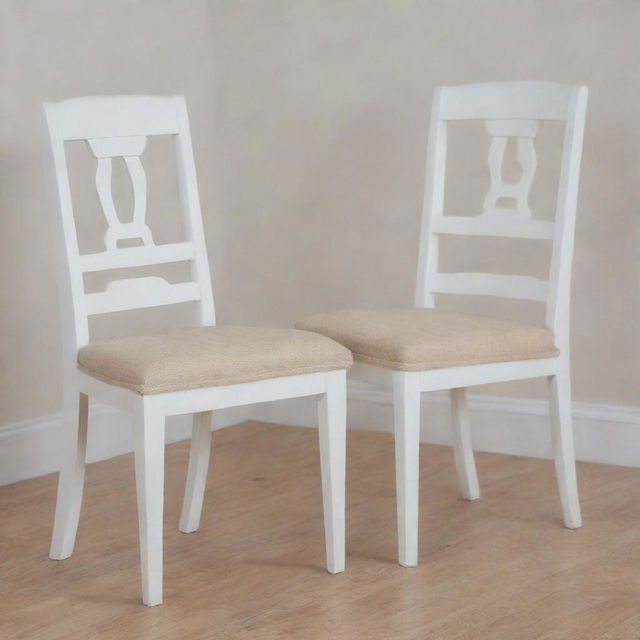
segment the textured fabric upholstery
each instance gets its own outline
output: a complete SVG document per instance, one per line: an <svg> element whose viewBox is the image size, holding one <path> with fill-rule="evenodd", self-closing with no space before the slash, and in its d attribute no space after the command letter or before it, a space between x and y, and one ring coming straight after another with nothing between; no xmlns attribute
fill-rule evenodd
<svg viewBox="0 0 640 640"><path fill-rule="evenodd" d="M114 385L127 388L144 395L198 388L222 386L284 376L349 368L352 363L351 353L344 347L318 334L290 329L274 329L228 326L215 326L172 330L145 335L127 336L96 342L82 347L78 353L78 364L80 369L93 377Z"/></svg>
<svg viewBox="0 0 640 640"><path fill-rule="evenodd" d="M559 355L552 331L542 327L482 316L429 309L350 309L306 317L295 324L296 328L316 332L339 342L351 350L356 360L397 370L416 371L467 365L551 357Z"/></svg>

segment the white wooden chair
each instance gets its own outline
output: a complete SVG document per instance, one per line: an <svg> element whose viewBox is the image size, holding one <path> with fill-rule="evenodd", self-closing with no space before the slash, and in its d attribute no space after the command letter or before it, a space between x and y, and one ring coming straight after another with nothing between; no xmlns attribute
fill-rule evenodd
<svg viewBox="0 0 640 640"><path fill-rule="evenodd" d="M50 558L61 560L72 555L81 505L85 460L88 395L133 415L143 601L148 606L162 602L162 547L165 416L195 413L184 503L179 528L188 533L198 529L210 451L212 409L294 397L318 396L322 482L325 522L327 569L332 573L344 571L345 374L353 359L347 348L316 334L293 330L216 327L208 261L206 252L186 104L182 97L118 96L80 98L44 104L57 194L56 229L59 233L59 277L64 335L64 424L65 456L60 474ZM146 182L141 159L147 136L170 135L175 140L180 198L187 241L157 246L145 222ZM79 254L65 151L65 141L85 139L97 160L96 187L109 228L105 236L106 252ZM179 303L195 301L198 327L89 343L89 315ZM191 281L172 285L159 276L113 280L103 292L86 293L83 278L89 272L181 262L190 262ZM119 222L111 192L112 158L122 158L131 177L134 196L134 218L129 224ZM142 238L142 246L118 248L119 239Z"/></svg>
<svg viewBox="0 0 640 640"><path fill-rule="evenodd" d="M587 97L586 87L537 82L508 82L439 87L435 92L430 125L423 218L414 309L368 309L340 311L308 317L297 323L296 327L319 332L351 348L356 361L349 375L364 381L392 386L394 399L397 509L400 565L415 566L418 560L418 514L420 393L428 391L449 389L452 403L455 460L462 496L470 501L480 496L471 443L465 395L465 386L546 376L549 384L552 432L557 476L566 527L577 528L582 524L577 490L572 429L569 346L569 303L575 215ZM533 239L553 242L549 282L531 277L478 273L440 273L438 257L439 237L443 234ZM443 214L448 121L484 119L491 138L489 157L491 184L480 215L466 217ZM555 222L532 218L527 199L536 167L536 156L533 143L540 121L564 121L564 139ZM539 301L546 304L546 328L463 314L435 310L435 293L482 295ZM515 138L523 174L517 183L507 184L502 180L502 160L508 138ZM515 207L499 207L501 197L515 200Z"/></svg>

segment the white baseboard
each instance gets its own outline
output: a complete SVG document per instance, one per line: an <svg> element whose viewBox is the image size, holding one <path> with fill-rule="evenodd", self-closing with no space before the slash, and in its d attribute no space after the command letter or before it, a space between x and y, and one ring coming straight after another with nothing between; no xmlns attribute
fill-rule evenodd
<svg viewBox="0 0 640 640"><path fill-rule="evenodd" d="M473 443L476 450L546 458L551 457L547 401L476 395L469 395L469 407L471 412ZM577 459L628 466L640 466L640 408L598 404L574 403L574 425ZM50 416L0 428L0 486L57 471L59 467L61 416ZM91 405L87 460L91 463L132 451L131 422L129 417L106 405ZM215 427L220 428L251 419L277 423L312 427L317 425L316 403L313 398L303 398L216 411ZM348 423L351 428L390 432L393 419L391 392L384 388L349 381ZM447 393L422 394L422 442L451 445L450 410ZM190 420L188 416L170 417L167 422L167 443L190 438Z"/></svg>
<svg viewBox="0 0 640 640"><path fill-rule="evenodd" d="M0 428L0 486L58 471L61 458L61 439L62 419L59 414L36 419ZM130 417L106 405L90 403L87 451L87 462L93 462L132 452L132 433ZM190 416L176 416L167 419L166 442L171 443L189 438L191 433L191 423ZM248 420L246 407L235 409L226 409L215 412L215 428L220 428Z"/></svg>
<svg viewBox="0 0 640 640"><path fill-rule="evenodd" d="M543 400L520 399L469 394L469 408L471 413L473 446L476 450L544 458L552 456L547 402ZM576 456L579 460L640 467L640 408L600 404L574 403L573 408ZM393 421L391 390L350 380L348 398L348 423L351 428L391 432ZM428 443L451 445L450 403L446 392L423 393L422 400L421 440ZM314 402L309 398L254 405L251 418L285 424L312 426L317 424Z"/></svg>

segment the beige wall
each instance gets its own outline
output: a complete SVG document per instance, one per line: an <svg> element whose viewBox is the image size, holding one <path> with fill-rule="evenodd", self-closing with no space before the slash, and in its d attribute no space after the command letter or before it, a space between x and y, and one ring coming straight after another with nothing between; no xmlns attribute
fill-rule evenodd
<svg viewBox="0 0 640 640"><path fill-rule="evenodd" d="M37 101L98 93L185 93L189 104L220 321L285 326L302 314L350 305L403 305L412 302L427 126L433 86L440 83L529 78L588 84L590 99L577 227L572 325L575 397L582 401L640 406L640 201L640 80L638 76L640 3L634 1L446 0L434 1L271 0L60 2L0 0L0 206L1 314L0 425L59 411L59 334L51 241L34 118ZM452 153L470 140L475 148L451 161L452 176L462 178L447 196L451 208L477 207L487 184L484 133L464 128L453 135ZM511 257L518 272L541 272L544 254L534 246L497 253L487 244L488 259L463 242L453 247L478 263L501 269ZM552 125L540 136L540 176L531 200L545 215L558 150ZM162 179L158 149L150 149L149 170L159 188L153 214L160 236L169 238L172 194ZM94 216L82 231L83 237L102 229L94 194L80 187L77 208ZM509 390L518 396L540 393L540 385L520 385ZM523 304L512 312L518 317L538 318L535 307ZM478 300L455 303L459 308L488 310L487 302ZM186 319L182 309L176 315L153 321L153 327ZM118 319L117 330L132 330L134 321ZM108 331L109 320L102 319L97 333Z"/></svg>

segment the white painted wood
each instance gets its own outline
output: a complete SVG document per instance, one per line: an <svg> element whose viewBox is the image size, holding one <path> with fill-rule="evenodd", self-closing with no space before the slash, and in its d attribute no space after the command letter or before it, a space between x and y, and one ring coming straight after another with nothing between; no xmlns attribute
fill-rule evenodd
<svg viewBox="0 0 640 640"><path fill-rule="evenodd" d="M116 212L111 189L112 183L112 157L99 157L96 175L96 187L100 201L108 226L105 236L105 244L108 251L112 252L118 249L118 240L140 238L146 246L154 244L151 232L145 222L146 208L146 177L140 159L136 157L124 157L125 165L128 171L133 189L134 207L132 222L128 223L121 223Z"/></svg>
<svg viewBox="0 0 640 640"><path fill-rule="evenodd" d="M417 510L412 510L417 494L417 451L410 452L410 446L417 447L419 392L452 389L456 459L463 495L470 498L480 496L473 460L464 392L466 386L538 377L549 377L553 408L552 416L557 471L566 523L571 529L581 525L575 475L568 377L569 361L569 310L571 266L579 174L587 99L586 87L537 82L508 82L439 87L434 93L427 153L425 188L415 300L416 307L435 307L435 294L487 295L546 302L546 326L554 332L560 356L556 358L486 364L425 371L408 374L357 362L350 375L363 381L392 386L395 410L399 541L400 564L414 564L417 560ZM477 273L439 273L439 235L447 234L551 240L553 245L549 282L527 276ZM489 161L491 183L480 215L467 218L443 215L448 121L468 119L485 120L491 139ZM555 219L553 223L532 217L528 199L537 163L533 141L541 122L546 120L565 121L565 132ZM502 174L502 162L509 137L515 138L522 172L517 183L505 183ZM513 206L502 207L505 198L514 200Z"/></svg>
<svg viewBox="0 0 640 640"><path fill-rule="evenodd" d="M515 119L489 119L485 121L485 125L488 132L493 138L506 138L511 137L527 139L532 139L536 137L542 124L541 120L535 119L531 120ZM503 158L501 153L499 160L501 165Z"/></svg>
<svg viewBox="0 0 640 640"><path fill-rule="evenodd" d="M569 323L560 319L561 312L556 307L568 304L573 233L587 94L586 88L536 82L508 82L442 87L438 88L434 96L429 137L423 218L415 302L418 307L433 307L435 293L471 293L472 289L497 287L501 296L545 301L547 305L547 325L559 336ZM553 239L553 254L548 285L545 289L538 280L514 280L512 284L503 285L497 274L442 274L438 272L438 236L444 233L549 239ZM482 119L488 121L487 126L493 141L489 159L492 180L481 215L466 218L443 215L443 205L446 164L447 120ZM533 142L540 120L562 120L566 122L556 213L554 223L532 218L527 199L536 164ZM515 184L505 185L502 176L502 163L507 137L515 137L519 146L519 160L523 166L522 178ZM515 198L517 207L505 208L496 206L497 201L504 197ZM569 343L560 336L559 341L567 348Z"/></svg>
<svg viewBox="0 0 640 640"><path fill-rule="evenodd" d="M196 412L292 398L317 395L325 392L326 385L324 372L267 379L227 386L201 389L193 389L162 394L162 399L165 415L177 415L185 413Z"/></svg>
<svg viewBox="0 0 640 640"><path fill-rule="evenodd" d="M145 397L93 378L77 369L77 350L89 342L88 315L192 301L197 302L196 319L198 326L215 325L214 306L186 105L183 97L117 96L80 98L43 106L50 142L52 172L57 209L55 219L58 244L58 272L64 336L64 387L82 393L84 412L79 429L68 420L66 461L61 474L52 557L68 557L73 547L81 499L86 427L86 394L133 415L141 550L143 600L148 606L162 602L162 520L164 425L166 416L197 413L180 529L191 532L197 528L201 511L210 445L210 414L211 410L287 398L319 395L325 398L321 403L321 442L329 572L344 570L344 473L345 371L305 374L221 387L194 389ZM170 134L174 137L180 199L186 242L157 246L145 221L146 199L146 179L140 158L148 135ZM103 253L79 255L64 144L68 140L86 139L97 160L96 186L108 226ZM138 266L147 266L180 261L190 262L192 282L172 284L157 276L110 281L104 291L86 294L82 273ZM134 190L134 210L132 223L120 223L111 191L112 158L123 158ZM144 246L118 249L118 239L141 238ZM66 415L78 415L71 402Z"/></svg>
<svg viewBox="0 0 640 640"><path fill-rule="evenodd" d="M483 273L469 273L457 272L455 273L437 273L432 276L430 289L434 293L443 293L467 295L478 295L503 297L515 299L522 299L545 302L547 298L547 282L534 277Z"/></svg>
<svg viewBox="0 0 640 640"><path fill-rule="evenodd" d="M149 227L145 224L146 206L146 176L141 162L138 157L124 157L125 165L128 171L133 190L134 208L132 222L123 224L112 219L105 235L105 243L109 251L117 250L119 240L141 238L145 245L153 245L154 241ZM111 158L101 158L98 162L98 170L96 180L96 184L101 203L110 207L113 211L112 218L116 218L111 191L111 168L112 162ZM101 166L109 166L106 175L101 173ZM108 187L105 181L109 180Z"/></svg>
<svg viewBox="0 0 640 640"><path fill-rule="evenodd" d="M464 387L450 390L452 413L452 427L455 462L461 494L465 500L474 500L480 498L480 492L471 439L469 418Z"/></svg>
<svg viewBox="0 0 640 640"><path fill-rule="evenodd" d="M98 159L105 158L121 157L125 158L132 157L137 157L143 154L146 145L147 137L145 136L135 135L137 136L128 136L106 137L87 139L87 143L94 156Z"/></svg>
<svg viewBox="0 0 640 640"><path fill-rule="evenodd" d="M420 431L420 397L419 378L416 373L394 372L393 377L394 428L398 545L398 556L400 565L408 567L418 566L418 524L419 502L419 453Z"/></svg>
<svg viewBox="0 0 640 640"><path fill-rule="evenodd" d="M320 372L291 376L274 378L227 386L192 389L183 391L158 394L165 415L170 416L236 407L279 400L319 395L325 392L326 386L325 372ZM78 378L81 391L127 413L132 413L140 396L127 389L107 384L80 371Z"/></svg>
<svg viewBox="0 0 640 640"><path fill-rule="evenodd" d="M139 400L139 395L128 389L104 383L79 370L78 369L77 376L80 390L91 398L94 398L103 403L117 408L123 412L132 415Z"/></svg>
<svg viewBox="0 0 640 640"><path fill-rule="evenodd" d="M568 307L570 296L570 279L579 173L587 100L587 88L535 82L511 82L441 87L435 93L431 121L420 255L416 293L416 306L434 306L434 292L443 292L470 293L474 289L498 287L499 295L538 300L543 296L547 306L546 323L554 332L562 352L568 354ZM475 118L489 120L488 130L504 143L506 135L515 135L522 144L530 145L536 130L532 123L523 121L562 120L566 122L555 219L553 225L553 246L549 282L545 291L538 280L514 280L512 285L503 284L496 274L438 274L438 235L450 229L461 233L465 226L472 232L484 226L493 235L501 235L500 231L509 231L509 226L536 223L536 235L548 235L551 226L543 221L530 220L526 197L535 165L533 157L526 161L527 152L521 150L521 160L525 165L524 176L512 195L521 203L509 221L509 209L499 213L493 205L503 186L501 174L502 150L498 149L496 159L490 161L494 175L485 206L489 210L464 222L443 216L443 195L446 165L446 120ZM503 234L515 237L514 232Z"/></svg>
<svg viewBox="0 0 640 640"><path fill-rule="evenodd" d="M437 87L434 93L429 132L426 166L426 175L423 199L423 205L421 231L415 297L416 307L433 307L435 303L435 298L430 288L430 280L437 271L439 262L439 243L437 235L432 232L433 221L442 217L444 205L445 174L447 150L447 123L441 116L446 87Z"/></svg>
<svg viewBox="0 0 640 640"><path fill-rule="evenodd" d="M165 420L157 397L147 396L140 399L134 417L133 429L139 528L139 539L141 560L142 598L144 605L154 606L162 603L163 555L163 516L164 472Z"/></svg>
<svg viewBox="0 0 640 640"><path fill-rule="evenodd" d="M88 415L88 396L78 392L77 386L70 385L65 389L63 421L64 458L60 472L58 487L53 531L49 557L55 560L67 559L73 552L79 520L83 490L87 437Z"/></svg>
<svg viewBox="0 0 640 640"><path fill-rule="evenodd" d="M196 251L194 260L190 262L192 279L200 284L201 290L197 313L199 323L204 326L216 324L215 313L208 257L204 239L205 238L196 175L196 171L186 104L184 97L176 95L173 100L181 134L175 137L179 191L182 208L186 239L194 244Z"/></svg>
<svg viewBox="0 0 640 640"><path fill-rule="evenodd" d="M587 87L574 87L568 109L561 163L561 169L556 208L556 235L554 239L551 260L549 284L549 292L546 310L546 323L554 332L557 344L564 355L569 359L570 341L570 313L571 279L577 202L588 93Z"/></svg>
<svg viewBox="0 0 640 640"><path fill-rule="evenodd" d="M570 85L532 81L513 81L511 82L493 82L452 86L447 87L441 106L441 117L446 120L467 120L471 119L492 120L514 119L519 120L538 120L563 121L567 119L567 108L576 87Z"/></svg>
<svg viewBox="0 0 640 640"><path fill-rule="evenodd" d="M483 204L483 215L497 215L504 214L529 219L532 215L527 201L537 166L537 158L533 141L539 128L539 122L535 120L490 120L486 122L486 127L492 139L488 157L491 183ZM517 145L517 159L522 169L521 175L518 181L514 183L505 183L503 176L503 165L505 153L509 137L515 137ZM515 200L515 207L506 209L498 204L501 198L507 198Z"/></svg>
<svg viewBox="0 0 640 640"><path fill-rule="evenodd" d="M522 361L492 363L479 365L454 367L417 372L420 380L420 392L426 392L481 385L486 384L545 377L555 374L561 364L561 358L542 358ZM393 386L393 377L396 372L392 370L361 362L355 362L349 372L349 378L376 385Z"/></svg>
<svg viewBox="0 0 640 640"><path fill-rule="evenodd" d="M490 216L484 213L479 215L469 216L460 216L446 215L434 219L432 226L432 232L438 234L497 237L548 240L552 240L554 236L554 223L538 219L530 219L524 220L520 217Z"/></svg>
<svg viewBox="0 0 640 640"><path fill-rule="evenodd" d="M175 262L188 261L195 257L195 246L190 242L174 243L162 245L121 248L100 253L80 255L78 261L79 268L83 273L123 268L156 265Z"/></svg>
<svg viewBox="0 0 640 640"><path fill-rule="evenodd" d="M95 313L190 301L197 302L197 318L200 325L215 324L209 268L205 245L186 107L183 97L124 96L109 96L71 99L60 103L46 103L44 107L51 147L51 155L60 220L56 219L56 229L60 229L64 248L59 268L65 327L69 327L67 353L71 353L89 341L87 305ZM146 181L139 156L143 151L147 135L172 134L175 140L181 201L187 242L175 245L175 249L156 247L144 219L146 204ZM108 227L105 237L106 251L92 256L79 256L64 145L65 140L86 139L98 161L96 184ZM190 262L193 277L200 290L196 297L194 285L182 283L166 297L149 304L139 304L141 297L139 289L129 289L131 283L124 284L118 302L108 289L106 295L90 294L85 301L82 272L131 266L151 265L181 260L184 256ZM113 157L122 157L129 172L134 192L134 220L130 223L120 223L111 194L111 165ZM145 245L127 250L117 248L118 239L141 238ZM149 286L158 293L158 280ZM141 298L152 297L149 292Z"/></svg>
<svg viewBox="0 0 640 640"><path fill-rule="evenodd" d="M545 377L556 372L561 364L561 358L542 358L523 361L503 362L438 369L420 372L420 384L422 392L480 385L485 384Z"/></svg>
<svg viewBox="0 0 640 640"><path fill-rule="evenodd" d="M185 492L179 526L180 532L191 533L198 529L202 510L210 456L212 436L212 427L213 411L195 413L193 420L193 433L191 442Z"/></svg>
<svg viewBox="0 0 640 640"><path fill-rule="evenodd" d="M116 280L109 283L105 291L85 295L86 313L90 315L182 303L200 300L200 285L195 282L190 282L171 284L161 277L151 276L145 277Z"/></svg>
<svg viewBox="0 0 640 640"><path fill-rule="evenodd" d="M58 103L47 103L46 108L55 113L59 135L66 140L87 140L97 138L113 138L120 137L176 134L180 133L180 123L171 99L162 96L129 95L125 96L99 96L72 98Z"/></svg>
<svg viewBox="0 0 640 640"><path fill-rule="evenodd" d="M47 159L49 167L50 186L53 200L57 206L52 209L53 219L53 229L58 250L56 256L56 261L61 320L63 334L64 374L66 380L76 369L76 350L89 342L89 332L87 316L84 304L84 285L82 272L77 268L79 253L67 165L64 145L65 139L62 134L63 128L60 121L58 104L43 104L46 127L49 139L49 155Z"/></svg>
<svg viewBox="0 0 640 640"><path fill-rule="evenodd" d="M576 475L572 420L570 378L568 366L565 365L557 374L549 377L550 409L554 455L558 486L564 515L564 523L567 528L574 529L582 526L582 522Z"/></svg>
<svg viewBox="0 0 640 640"><path fill-rule="evenodd" d="M319 435L326 551L327 571L333 574L342 572L345 568L345 483L346 461L346 374L344 370L326 373L326 392L320 396L318 401Z"/></svg>

